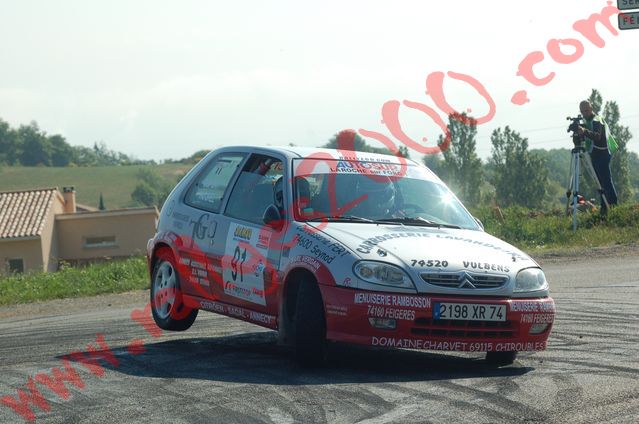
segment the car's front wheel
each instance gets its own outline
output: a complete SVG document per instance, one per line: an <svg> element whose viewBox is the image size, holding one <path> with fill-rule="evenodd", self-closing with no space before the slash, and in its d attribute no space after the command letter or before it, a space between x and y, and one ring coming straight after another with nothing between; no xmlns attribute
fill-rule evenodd
<svg viewBox="0 0 639 424"><path fill-rule="evenodd" d="M169 248L160 248L156 255L156 262L152 274L151 289L150 291L152 315L158 327L166 330L179 331L183 331L187 329L192 325L196 318L198 313L198 309L192 309L185 306L183 302L179 277L172 252Z"/></svg>
<svg viewBox="0 0 639 424"><path fill-rule="evenodd" d="M505 352L487 352L486 357L486 361L489 365L494 366L502 366L511 365L515 361L518 352L514 351L507 351Z"/></svg>
<svg viewBox="0 0 639 424"><path fill-rule="evenodd" d="M309 367L314 367L323 365L325 360L326 352L326 327L323 301L319 287L317 283L309 279L303 279L300 284L297 296L297 301L295 315L295 347L296 359L302 366Z"/></svg>

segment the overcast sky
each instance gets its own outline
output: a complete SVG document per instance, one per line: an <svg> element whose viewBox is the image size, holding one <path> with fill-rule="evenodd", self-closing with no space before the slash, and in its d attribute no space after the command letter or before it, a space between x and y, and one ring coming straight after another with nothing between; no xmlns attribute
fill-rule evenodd
<svg viewBox="0 0 639 424"><path fill-rule="evenodd" d="M0 1L2 20L0 27L0 117L15 127L35 120L47 134L62 134L70 144L91 146L95 141L104 141L109 148L143 159L183 158L200 149L232 144L254 144L320 146L342 128L361 128L391 135L382 122L381 107L390 100L418 102L436 109L433 99L426 94L425 79L431 72L453 72L471 76L484 86L496 105L495 117L478 128L478 154L485 159L490 153L490 132L507 124L527 137L532 148L570 147L566 117L578 114L578 103L596 87L606 100L617 101L623 122L635 136L628 147L639 152L639 53L639 29L612 33L601 24L596 27L606 45L598 48L572 27L574 23L602 10L608 3L599 0L523 1L322 1L102 1ZM489 106L470 85L446 76L444 88L449 104L459 111L470 109L475 116L486 115ZM402 106L399 119L406 133L426 146L433 145L441 132L426 115ZM553 39L575 39L583 46L583 54L571 64L557 64L549 55L546 44ZM536 87L517 74L519 63L532 51L542 51L546 58L533 68L539 78L554 70L554 80ZM520 107L510 101L517 90L526 90L529 101ZM563 45L564 55L572 55L576 49ZM617 16L610 20L617 29Z"/></svg>

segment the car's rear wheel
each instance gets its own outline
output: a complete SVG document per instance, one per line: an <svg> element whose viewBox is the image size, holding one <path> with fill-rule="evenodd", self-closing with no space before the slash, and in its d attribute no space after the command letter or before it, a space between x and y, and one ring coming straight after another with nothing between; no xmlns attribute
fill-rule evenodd
<svg viewBox="0 0 639 424"><path fill-rule="evenodd" d="M192 325L196 318L198 313L198 309L192 309L185 306L183 302L179 276L171 250L167 248L161 248L156 255L156 262L152 273L151 288L151 309L154 320L159 327L166 330L179 331L183 331L187 329Z"/></svg>
<svg viewBox="0 0 639 424"><path fill-rule="evenodd" d="M502 366L511 365L515 361L518 352L514 351L507 351L505 352L487 352L486 357L486 361L489 365L494 366Z"/></svg>
<svg viewBox="0 0 639 424"><path fill-rule="evenodd" d="M305 278L300 282L295 313L295 347L296 359L300 365L307 367L317 367L324 364L326 357L326 327L324 309L321 293L319 287L316 282Z"/></svg>

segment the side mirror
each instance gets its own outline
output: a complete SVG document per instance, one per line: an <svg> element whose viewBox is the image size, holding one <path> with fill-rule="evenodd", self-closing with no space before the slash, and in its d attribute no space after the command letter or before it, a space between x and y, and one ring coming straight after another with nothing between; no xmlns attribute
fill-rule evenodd
<svg viewBox="0 0 639 424"><path fill-rule="evenodd" d="M283 223L283 218L279 210L276 206L271 204L265 209L263 216L263 222L269 227L279 231L283 227L284 221Z"/></svg>
<svg viewBox="0 0 639 424"><path fill-rule="evenodd" d="M475 220L480 227L483 232L485 230L484 227L483 223L478 219L479 218L474 217Z"/></svg>

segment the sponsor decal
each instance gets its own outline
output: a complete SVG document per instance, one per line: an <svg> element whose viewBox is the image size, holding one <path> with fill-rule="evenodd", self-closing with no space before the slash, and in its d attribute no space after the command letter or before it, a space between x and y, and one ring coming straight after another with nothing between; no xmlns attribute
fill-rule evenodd
<svg viewBox="0 0 639 424"><path fill-rule="evenodd" d="M298 227L296 231L303 233L296 236L302 240L298 240L298 245L302 243L307 250L310 246L307 241L306 236L307 236L329 249L331 253L338 255L343 256L348 253L346 247L339 242L328 238L319 233L318 229L304 225L305 226Z"/></svg>
<svg viewBox="0 0 639 424"><path fill-rule="evenodd" d="M255 277L259 277L263 272L266 267L265 266L262 260L260 259L258 264L256 265L255 266L253 270L253 274Z"/></svg>
<svg viewBox="0 0 639 424"><path fill-rule="evenodd" d="M407 338L378 337L374 336L371 339L371 346L428 350L457 351L473 351L489 352L494 351L498 352L503 351L533 351L544 350L546 347L546 342L511 342L501 343L485 342L473 343L457 341L438 341Z"/></svg>
<svg viewBox="0 0 639 424"><path fill-rule="evenodd" d="M246 318L246 313L245 315L246 310L242 308L234 306L227 306L227 314L235 316L241 318Z"/></svg>
<svg viewBox="0 0 639 424"><path fill-rule="evenodd" d="M225 313L225 309L224 305L217 302L207 301L201 301L200 303L201 309L202 309L213 312L220 313Z"/></svg>
<svg viewBox="0 0 639 424"><path fill-rule="evenodd" d="M224 294L262 305L266 305L265 292L264 272L267 267L266 260L269 249L259 241L270 240L271 234L265 229L259 231L255 228L239 225L234 223L230 226L226 244L226 250L223 258L222 270Z"/></svg>
<svg viewBox="0 0 639 424"><path fill-rule="evenodd" d="M430 267L445 268L449 265L448 261L444 260L423 260L412 259L411 262L412 266L414 267L418 265L421 267Z"/></svg>
<svg viewBox="0 0 639 424"><path fill-rule="evenodd" d="M295 238L297 246L306 250L314 257L328 264L329 264L337 257L345 256L348 252L344 246L340 243L329 239L317 233L309 233L310 229L305 226L297 229L301 234L296 234Z"/></svg>
<svg viewBox="0 0 639 424"><path fill-rule="evenodd" d="M415 317L415 310L405 309L398 309L387 307L380 306L368 305L367 315L371 317L382 318L387 318L401 320L414 321Z"/></svg>
<svg viewBox="0 0 639 424"><path fill-rule="evenodd" d="M172 216L174 219L185 222L189 222L190 221L190 217L188 215L176 212L174 212Z"/></svg>
<svg viewBox="0 0 639 424"><path fill-rule="evenodd" d="M347 306L339 305L327 304L326 307L326 312L328 315L347 316L348 310Z"/></svg>
<svg viewBox="0 0 639 424"><path fill-rule="evenodd" d="M464 268L469 269L474 269L492 271L506 272L506 273L510 271L510 268L508 266L495 264L476 262L467 261L463 261Z"/></svg>
<svg viewBox="0 0 639 424"><path fill-rule="evenodd" d="M260 232L258 235L257 247L262 249L266 249L268 248L270 243L271 233L269 232Z"/></svg>
<svg viewBox="0 0 639 424"><path fill-rule="evenodd" d="M308 264L315 272L319 269L321 264L315 258L308 256L302 255L298 255L293 259L292 263L301 263Z"/></svg>
<svg viewBox="0 0 639 424"><path fill-rule="evenodd" d="M520 323L534 324L553 323L554 321L554 314L522 314L520 317Z"/></svg>
<svg viewBox="0 0 639 424"><path fill-rule="evenodd" d="M354 281L349 277L347 277L342 281L342 285L346 287L350 287L354 285Z"/></svg>
<svg viewBox="0 0 639 424"><path fill-rule="evenodd" d="M401 238L420 237L430 237L430 234L423 232L393 232L369 238L361 243L356 250L361 253L368 254L372 251L374 247L383 242L389 240Z"/></svg>
<svg viewBox="0 0 639 424"><path fill-rule="evenodd" d="M357 304L373 305L392 306L398 307L397 306L414 308L427 310L431 308L431 300L429 297L425 297L406 295L385 294L379 293L370 293L356 292L354 295L354 303Z"/></svg>
<svg viewBox="0 0 639 424"><path fill-rule="evenodd" d="M555 307L554 302L542 301L512 301L510 305L510 310L513 312L555 312Z"/></svg>
<svg viewBox="0 0 639 424"><path fill-rule="evenodd" d="M252 228L247 227L237 226L233 232L233 236L235 240L241 240L250 241L252 236Z"/></svg>
<svg viewBox="0 0 639 424"><path fill-rule="evenodd" d="M329 264L335 259L335 256L331 256L325 252L320 249L318 245L314 245L310 253L316 257L316 258L321 260L326 263Z"/></svg>
<svg viewBox="0 0 639 424"><path fill-rule="evenodd" d="M261 322L268 325L272 325L274 322L274 318L273 316L257 312L251 311L249 313L249 319L255 322Z"/></svg>
<svg viewBox="0 0 639 424"><path fill-rule="evenodd" d="M229 305L214 301L201 300L200 305L201 309L217 313L225 314L268 325L273 325L275 322L275 317L270 315L245 309L240 307Z"/></svg>
<svg viewBox="0 0 639 424"><path fill-rule="evenodd" d="M189 282L193 284L198 284L209 287L209 277L207 269L207 265L197 260L193 259L185 258L181 258L179 263L186 265L190 269L190 273L187 277Z"/></svg>
<svg viewBox="0 0 639 424"><path fill-rule="evenodd" d="M518 258L521 259L527 259L526 257L521 255L521 254L502 247L494 245L494 244L457 236L437 234L435 234L434 237L440 239L445 239L450 240L459 241L492 249L501 251L510 255L513 257L513 261Z"/></svg>
<svg viewBox="0 0 639 424"><path fill-rule="evenodd" d="M362 157L346 155L340 152L339 156L338 154L338 159L346 161L356 161L354 162L361 161L372 162L387 163L391 163L390 159L384 158L366 157Z"/></svg>
<svg viewBox="0 0 639 424"><path fill-rule="evenodd" d="M355 173L371 175L398 175L401 171L401 166L396 164L366 161L364 159L351 160L353 161L345 160L339 160L335 167L329 167L331 173Z"/></svg>
<svg viewBox="0 0 639 424"><path fill-rule="evenodd" d="M193 226L191 242L191 248L193 248L197 240L202 240L206 238L212 239L214 237L217 225L215 221L210 221L210 216L207 214L201 214L197 221L191 220L189 224Z"/></svg>

